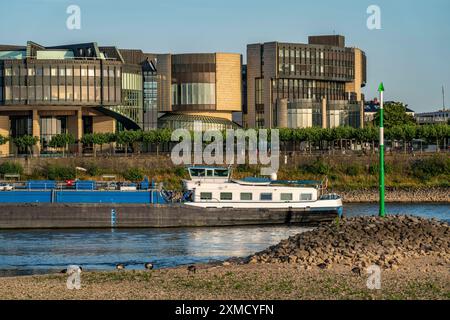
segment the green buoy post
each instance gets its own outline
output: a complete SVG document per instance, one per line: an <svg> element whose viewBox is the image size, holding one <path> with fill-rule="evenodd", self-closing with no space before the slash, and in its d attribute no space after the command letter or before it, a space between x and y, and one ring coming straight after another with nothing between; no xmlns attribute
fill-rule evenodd
<svg viewBox="0 0 450 320"><path fill-rule="evenodd" d="M385 207L385 172L384 153L385 149L384 140L384 87L383 83L381 83L378 90L380 94L380 134L379 141L380 139L379 148L379 156L380 154L379 163L379 216L384 218L386 216Z"/></svg>

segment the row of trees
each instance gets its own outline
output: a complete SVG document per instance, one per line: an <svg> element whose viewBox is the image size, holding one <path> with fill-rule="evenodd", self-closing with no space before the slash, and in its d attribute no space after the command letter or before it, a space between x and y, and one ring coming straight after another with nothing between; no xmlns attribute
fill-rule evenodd
<svg viewBox="0 0 450 320"><path fill-rule="evenodd" d="M327 128L327 129L317 127L293 129L285 128L279 129L279 136L282 144L286 149L289 144L297 150L300 143L307 143L309 151L314 147L324 150L325 146L333 148L337 144L342 150L344 141L351 141L362 144L371 144L373 149L379 138L379 129L370 125L369 127L359 129L348 127ZM93 146L94 157L96 154L97 145L102 153L103 146L108 145L114 150L113 145L115 143L124 146L126 154L131 146L135 150L141 145L156 145L157 153L159 153L159 149L162 144L171 142L171 137L172 131L168 129L159 129L148 131L121 131L117 133L94 133L84 135L79 142L86 146ZM421 126L407 124L393 126L385 129L385 139L393 141L402 141L406 151L407 146L415 139L420 139L428 143L436 144L437 146L442 145L443 140L450 138L450 125L431 125ZM67 150L69 146L77 142L75 138L70 134L60 134L52 137L48 146L57 149L62 149L63 153ZM29 151L31 154L32 147L36 145L39 140L37 137L27 136L17 137L11 141L20 149ZM0 145L8 141L7 137L0 136ZM226 138L226 131L222 132L224 139Z"/></svg>

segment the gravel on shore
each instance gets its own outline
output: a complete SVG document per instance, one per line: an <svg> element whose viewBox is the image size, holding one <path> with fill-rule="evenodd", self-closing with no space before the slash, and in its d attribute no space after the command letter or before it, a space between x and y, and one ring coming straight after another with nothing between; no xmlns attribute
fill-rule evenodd
<svg viewBox="0 0 450 320"><path fill-rule="evenodd" d="M320 226L314 230L291 237L265 250L245 258L232 258L220 264L197 265L194 273L186 267L143 271L81 272L81 290L68 290L66 286L67 276L63 274L0 278L0 299L212 299L234 300L239 299L431 299L450 300L450 228L447 223L408 216L391 216L384 219L373 217L361 217L342 220ZM369 268L374 265L380 266L381 289L368 288Z"/></svg>
<svg viewBox="0 0 450 320"><path fill-rule="evenodd" d="M431 188L386 188L385 201L389 203L450 203L450 188L440 187L433 187ZM379 201L379 193L378 189L360 189L348 191L342 190L336 190L336 193L340 195L345 203L375 203Z"/></svg>

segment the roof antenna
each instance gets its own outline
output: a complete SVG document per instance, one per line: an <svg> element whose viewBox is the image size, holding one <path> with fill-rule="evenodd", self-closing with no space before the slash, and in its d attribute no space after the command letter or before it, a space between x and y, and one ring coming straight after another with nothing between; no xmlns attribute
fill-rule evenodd
<svg viewBox="0 0 450 320"><path fill-rule="evenodd" d="M442 91L443 111L446 111L445 102L445 93L444 84L442 87Z"/></svg>

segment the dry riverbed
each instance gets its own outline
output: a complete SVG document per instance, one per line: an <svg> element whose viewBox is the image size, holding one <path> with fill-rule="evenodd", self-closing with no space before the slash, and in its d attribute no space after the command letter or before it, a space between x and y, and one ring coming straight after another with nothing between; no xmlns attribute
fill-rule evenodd
<svg viewBox="0 0 450 320"><path fill-rule="evenodd" d="M189 274L186 268L144 271L86 272L82 274L82 289L69 291L66 287L66 275L31 276L0 279L0 299L7 299L446 299L450 299L450 283L448 266L442 266L440 259L415 259L411 260L408 265L397 270L383 270L381 274L381 290L369 290L366 284L368 275L364 273L358 275L352 272L350 268L341 267L325 270L318 268L307 270L292 264L279 264L263 265L259 264L223 266L199 268L195 274Z"/></svg>
<svg viewBox="0 0 450 320"><path fill-rule="evenodd" d="M68 290L66 286L67 275L61 274L4 278L0 278L0 299L230 299L437 299L450 300L450 227L446 223L414 217L389 217L385 219L370 217L359 217L323 225L311 231L291 237L274 246L246 258L230 259L222 264L198 265L195 273L184 267L147 271L143 271L81 272L81 290ZM381 289L370 289L367 285L369 276L367 270L375 265L380 267L381 275Z"/></svg>

